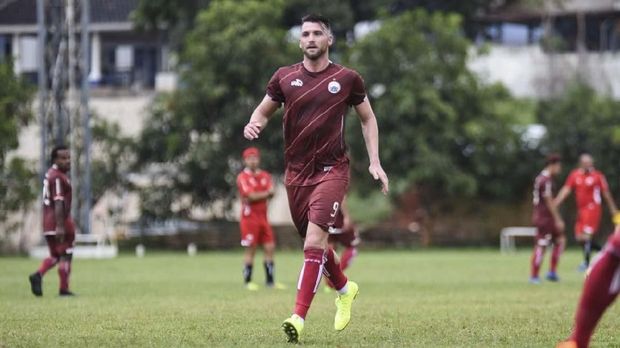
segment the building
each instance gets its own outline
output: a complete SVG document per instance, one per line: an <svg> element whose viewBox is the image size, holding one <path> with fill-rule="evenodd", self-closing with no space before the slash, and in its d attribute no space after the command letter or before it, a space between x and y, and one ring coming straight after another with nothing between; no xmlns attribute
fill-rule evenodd
<svg viewBox="0 0 620 348"><path fill-rule="evenodd" d="M487 44L491 47L489 53L472 59L469 66L490 82L503 82L516 96L537 98L547 97L561 93L569 81L577 77L589 83L598 91L620 100L620 0L546 0L535 2L522 0L508 3L479 18L479 31L475 41L480 46Z"/></svg>

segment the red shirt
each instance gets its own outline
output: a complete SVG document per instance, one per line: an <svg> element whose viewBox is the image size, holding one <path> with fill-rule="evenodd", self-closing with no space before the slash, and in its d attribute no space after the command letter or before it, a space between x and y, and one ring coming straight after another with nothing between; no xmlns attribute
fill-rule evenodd
<svg viewBox="0 0 620 348"><path fill-rule="evenodd" d="M310 186L325 180L337 179L348 180L349 174L349 160L346 154L346 146L344 138L344 130L345 116L349 107L362 103L366 95L363 80L357 72L337 64L331 63L323 71L314 73L307 70L301 62L293 65L279 68L272 77L267 86L267 94L276 102L284 104L283 126L285 145L285 161L286 167L285 184L295 186Z"/></svg>
<svg viewBox="0 0 620 348"><path fill-rule="evenodd" d="M553 216L548 208L544 198L547 197L552 197L553 193L553 182L548 170L543 170L536 178L534 183L533 198L533 220L534 224L543 224L552 220L553 220Z"/></svg>
<svg viewBox="0 0 620 348"><path fill-rule="evenodd" d="M609 190L606 178L602 173L596 170L586 171L582 169L576 169L571 172L566 181L565 185L575 191L576 201L578 209L600 207L601 203L601 193Z"/></svg>
<svg viewBox="0 0 620 348"><path fill-rule="evenodd" d="M254 217L267 218L267 199L264 199L252 202L249 201L248 197L250 193L269 191L273 186L271 176L268 172L261 170L254 172L246 168L237 175L237 185L241 199L242 206L241 209L241 218L247 218Z"/></svg>
<svg viewBox="0 0 620 348"><path fill-rule="evenodd" d="M64 202L64 209L65 219L69 218L72 201L72 189L69 178L66 174L59 170L55 164L46 172L43 184L43 226L44 232L55 231L56 227L56 221L54 209L54 203L60 201Z"/></svg>

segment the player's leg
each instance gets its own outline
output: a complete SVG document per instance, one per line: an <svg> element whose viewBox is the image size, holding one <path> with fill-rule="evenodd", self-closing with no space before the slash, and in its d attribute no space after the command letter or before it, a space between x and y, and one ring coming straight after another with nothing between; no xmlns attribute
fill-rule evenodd
<svg viewBox="0 0 620 348"><path fill-rule="evenodd" d="M543 230L539 226L535 242L531 259L531 269L530 278L529 282L533 284L539 284L540 282L539 274L542 263L544 258L544 254L547 246L549 244L549 240Z"/></svg>
<svg viewBox="0 0 620 348"><path fill-rule="evenodd" d="M566 242L564 235L559 235L554 238L553 242L553 246L551 256L550 269L546 277L550 281L559 281L559 278L557 274L557 269L561 255L564 250Z"/></svg>
<svg viewBox="0 0 620 348"><path fill-rule="evenodd" d="M240 221L241 243L242 247L244 247L243 266L242 276L243 274L244 285L248 290L255 291L259 289L258 285L252 281L253 269L253 264L256 251L259 240L258 239L258 225L252 218L242 218Z"/></svg>
<svg viewBox="0 0 620 348"><path fill-rule="evenodd" d="M358 252L356 247L354 246L348 246L342 253L342 258L341 256L340 266L343 271L349 267L354 259L357 255Z"/></svg>
<svg viewBox="0 0 620 348"><path fill-rule="evenodd" d="M42 278L46 273L48 271L58 263L58 255L56 250L57 244L55 235L50 234L45 236L46 241L50 254L50 256L44 259L41 263L37 271L29 275L29 280L31 285L31 289L32 293L36 296L42 296Z"/></svg>
<svg viewBox="0 0 620 348"><path fill-rule="evenodd" d="M73 222L70 220L65 223L65 229L66 233L63 242L61 243L59 252L61 253L58 264L58 272L60 280L59 293L60 296L72 296L75 294L70 291L70 279L73 251L73 247L75 236L75 228Z"/></svg>
<svg viewBox="0 0 620 348"><path fill-rule="evenodd" d="M620 290L620 250L620 228L616 228L615 233L609 238L608 242L593 264L585 283L575 317L575 323L570 340L580 348L588 346L591 337L597 324L604 312L613 302L617 296Z"/></svg>

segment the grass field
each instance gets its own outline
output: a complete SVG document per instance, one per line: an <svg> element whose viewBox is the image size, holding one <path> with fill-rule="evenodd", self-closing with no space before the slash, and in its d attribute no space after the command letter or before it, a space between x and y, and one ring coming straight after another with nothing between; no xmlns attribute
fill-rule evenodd
<svg viewBox="0 0 620 348"><path fill-rule="evenodd" d="M72 287L80 296L70 299L57 297L57 275L54 269L44 279L44 298L35 298L30 294L27 275L37 267L38 261L23 258L0 258L0 347L148 347L219 346L288 347L278 325L290 314L294 301L296 280L302 254L294 252L280 253L276 259L277 278L290 286L290 290L248 292L241 287L241 254L237 252L209 252L193 257L180 253L148 253L142 260L129 255L110 260L78 260L74 262ZM334 295L319 291L307 319L302 341L303 346L434 347L551 347L568 334L583 277L574 270L580 259L577 251L566 252L562 261L560 272L561 282L534 286L527 284L529 251L503 256L494 250L437 250L433 251L400 251L362 252L349 271L349 276L360 284L360 295L354 306L354 315L350 326L340 334L333 331ZM620 311L615 306L604 318L594 339L594 347L620 347ZM262 265L255 265L255 280L264 280Z"/></svg>

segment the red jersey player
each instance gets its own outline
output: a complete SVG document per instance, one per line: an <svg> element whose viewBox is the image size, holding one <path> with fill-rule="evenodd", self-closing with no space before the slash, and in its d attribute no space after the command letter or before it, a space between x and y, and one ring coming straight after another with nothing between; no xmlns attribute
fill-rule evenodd
<svg viewBox="0 0 620 348"><path fill-rule="evenodd" d="M584 262L581 267L581 271L585 271L589 265L592 249L600 250L600 246L596 244L593 238L598 231L602 210L602 197L604 198L613 217L618 211L608 187L607 181L604 175L594 168L594 162L592 156L588 154L581 154L579 161L579 167L571 172L561 190L555 200L557 207L563 202L574 189L577 207L577 217L575 225L575 235L577 240L582 244L584 255Z"/></svg>
<svg viewBox="0 0 620 348"><path fill-rule="evenodd" d="M237 177L237 185L241 201L241 215L240 219L241 245L245 247L243 275L247 290L258 290L258 285L251 281L254 256L258 245L262 245L264 250L264 264L266 275L266 283L268 287L283 289L283 285L274 282L274 263L273 258L275 246L273 232L267 218L267 200L273 196L273 183L269 173L259 168L260 162L260 154L258 149L253 146L244 150L242 155L245 167Z"/></svg>
<svg viewBox="0 0 620 348"><path fill-rule="evenodd" d="M545 167L535 179L533 195L533 222L536 227L537 232L533 254L531 260L531 268L530 283L535 284L540 284L539 273L540 268L546 248L551 242L553 245L551 260L550 270L547 274L547 279L551 281L559 281L556 271L560 256L565 246L564 227L564 223L556 207L553 202L553 178L557 176L561 171L561 164L559 155L552 154L547 157Z"/></svg>
<svg viewBox="0 0 620 348"><path fill-rule="evenodd" d="M302 18L300 45L304 56L302 62L277 69L268 84L266 96L254 111L248 123L244 128L244 136L250 140L257 138L275 111L284 103L283 127L285 143L285 181L292 218L298 231L304 239L304 262L300 274L294 314L281 325L289 342L297 342L304 327L304 320L320 282L322 271L338 290L334 328L340 332L349 324L352 304L358 293L358 285L346 278L339 266L333 251L328 245L328 229L334 226L349 181L349 165L344 138L344 118L350 106L354 108L360 119L370 161L369 171L375 180L381 180L384 194L388 192L388 179L380 164L378 149L378 129L376 119L366 95L363 81L357 72L329 61L329 46L334 42L328 19L317 15L309 15Z"/></svg>
<svg viewBox="0 0 620 348"><path fill-rule="evenodd" d="M72 188L67 174L70 168L70 153L66 146L56 146L51 153L52 166L46 173L43 185L43 233L49 248L50 256L43 260L37 272L33 273L29 277L32 293L36 296L42 296L42 278L47 271L57 264L60 281L59 296L71 296L75 295L69 290L69 281L75 232L74 223L70 214L72 195Z"/></svg>

